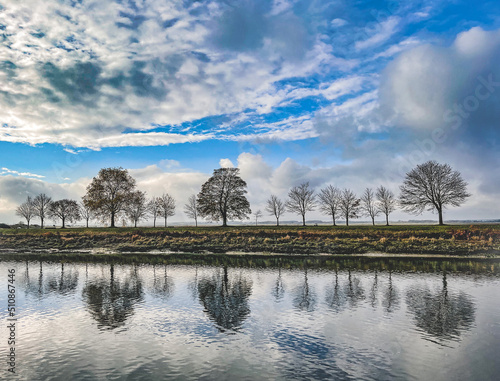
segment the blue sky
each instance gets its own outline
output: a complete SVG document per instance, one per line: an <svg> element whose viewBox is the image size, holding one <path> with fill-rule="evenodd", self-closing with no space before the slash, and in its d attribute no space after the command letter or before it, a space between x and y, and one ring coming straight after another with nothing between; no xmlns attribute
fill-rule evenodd
<svg viewBox="0 0 500 381"><path fill-rule="evenodd" d="M308 180L316 189L328 184L351 188L359 194L366 188L384 184L396 193L406 170L429 159L445 162L462 173L474 195L462 208L449 210L444 218L499 218L499 112L500 5L493 1L239 1L25 1L0 1L0 220L17 221L12 211L28 194L44 191L58 197L80 198L90 180L102 167L119 166L129 169L149 196L169 192L178 199L178 212L173 219L183 221L182 205L191 193L196 193L214 168L224 165L237 165L248 184L252 209L263 209L266 198L273 192L284 198L289 187ZM397 211L395 218L415 218ZM323 218L316 211L311 218Z"/></svg>

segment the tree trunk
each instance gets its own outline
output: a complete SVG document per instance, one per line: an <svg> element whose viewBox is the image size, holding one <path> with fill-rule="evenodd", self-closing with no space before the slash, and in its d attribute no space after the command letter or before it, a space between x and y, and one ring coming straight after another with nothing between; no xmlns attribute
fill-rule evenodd
<svg viewBox="0 0 500 381"><path fill-rule="evenodd" d="M195 227L197 227L197 218L195 218Z"/></svg>
<svg viewBox="0 0 500 381"><path fill-rule="evenodd" d="M444 225L443 221L443 217L442 208L440 208L439 210L438 208L439 218L439 225Z"/></svg>
<svg viewBox="0 0 500 381"><path fill-rule="evenodd" d="M221 226L226 227L227 227L227 219L226 215L221 216L223 217L223 225Z"/></svg>
<svg viewBox="0 0 500 381"><path fill-rule="evenodd" d="M45 228L44 227L44 220L45 219L41 218L41 229Z"/></svg>
<svg viewBox="0 0 500 381"><path fill-rule="evenodd" d="M113 211L111 214L111 226L109 227L114 228L115 226L115 214Z"/></svg>
<svg viewBox="0 0 500 381"><path fill-rule="evenodd" d="M333 226L336 226L335 217L334 213L333 215L332 213Z"/></svg>
<svg viewBox="0 0 500 381"><path fill-rule="evenodd" d="M136 229L137 225L137 220L135 220L134 222L134 226Z"/></svg>
<svg viewBox="0 0 500 381"><path fill-rule="evenodd" d="M88 228L88 225L89 219L86 219L86 228Z"/></svg>
<svg viewBox="0 0 500 381"><path fill-rule="evenodd" d="M372 217L372 225L375 226L374 217Z"/></svg>
<svg viewBox="0 0 500 381"><path fill-rule="evenodd" d="M31 221L27 220L27 229L31 228L30 227L30 222Z"/></svg>
<svg viewBox="0 0 500 381"><path fill-rule="evenodd" d="M65 226L65 218L62 218L62 227L64 230Z"/></svg>
<svg viewBox="0 0 500 381"><path fill-rule="evenodd" d="M164 221L164 227L167 227L167 216L165 216Z"/></svg>
<svg viewBox="0 0 500 381"><path fill-rule="evenodd" d="M154 220L153 227L155 227L156 220L156 216L155 215Z"/></svg>
<svg viewBox="0 0 500 381"><path fill-rule="evenodd" d="M306 214L302 215L303 221L303 226L306 226L305 219L305 215Z"/></svg>
<svg viewBox="0 0 500 381"><path fill-rule="evenodd" d="M279 226L279 218L277 218L277 225L275 226Z"/></svg>
<svg viewBox="0 0 500 381"><path fill-rule="evenodd" d="M347 214L346 217L346 226L349 226L349 218Z"/></svg>
<svg viewBox="0 0 500 381"><path fill-rule="evenodd" d="M386 215L386 226L389 226L389 222L388 217L389 216L387 212Z"/></svg>

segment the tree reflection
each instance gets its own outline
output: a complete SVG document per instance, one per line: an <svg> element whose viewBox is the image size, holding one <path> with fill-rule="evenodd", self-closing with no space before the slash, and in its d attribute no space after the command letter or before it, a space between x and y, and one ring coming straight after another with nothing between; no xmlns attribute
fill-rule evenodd
<svg viewBox="0 0 500 381"><path fill-rule="evenodd" d="M374 281L372 287L370 291L370 303L372 307L372 308L376 308L376 307L378 300L378 274L376 270L375 269L374 277Z"/></svg>
<svg viewBox="0 0 500 381"><path fill-rule="evenodd" d="M143 299L142 284L138 276L136 270L122 281L115 278L114 269L114 265L110 264L110 276L109 280L103 279L93 282L87 283L83 290L83 298L91 315L97 322L100 329L113 329L124 325L126 321L134 312L134 305Z"/></svg>
<svg viewBox="0 0 500 381"><path fill-rule="evenodd" d="M285 291L281 275L281 267L279 267L278 270L278 276L274 287L272 290L272 294L275 299L276 303L282 300L284 296Z"/></svg>
<svg viewBox="0 0 500 381"><path fill-rule="evenodd" d="M51 293L57 293L64 295L76 291L78 284L78 271L71 269L69 271L65 268L65 264L61 262L60 269L60 274L49 273L49 275L44 274L43 262L39 261L38 280L33 282L30 276L29 262L26 262L25 279L25 290L27 294L34 295L41 298Z"/></svg>
<svg viewBox="0 0 500 381"><path fill-rule="evenodd" d="M222 332L229 331L237 331L250 313L249 300L252 289L252 285L250 281L240 275L229 281L227 266L224 266L222 276L219 269L212 277L201 278L198 282L198 297L210 319L216 323L216 327Z"/></svg>
<svg viewBox="0 0 500 381"><path fill-rule="evenodd" d="M307 271L307 267L304 270L304 282L296 289L295 293L296 295L293 301L294 306L300 310L310 312L314 311L316 304L316 293L309 285Z"/></svg>
<svg viewBox="0 0 500 381"><path fill-rule="evenodd" d="M388 286L384 293L382 303L384 309L387 313L391 313L395 311L395 310L399 308L400 298L398 290L393 284L392 279L392 273L390 270L389 273Z"/></svg>
<svg viewBox="0 0 500 381"><path fill-rule="evenodd" d="M326 293L326 302L328 306L336 312L343 310L347 302L345 294L342 289L339 285L338 278L338 271L339 270L335 269L335 281L332 287L327 288Z"/></svg>
<svg viewBox="0 0 500 381"><path fill-rule="evenodd" d="M365 294L364 289L360 283L359 278L351 275L351 271L349 268L348 273L348 282L344 286L344 292L347 300L351 308L357 307L361 301L365 300Z"/></svg>
<svg viewBox="0 0 500 381"><path fill-rule="evenodd" d="M463 331L469 330L473 324L475 319L475 307L469 295L463 292L456 294L448 293L446 274L444 271L443 276L443 285L441 290L435 294L428 289L414 289L407 292L406 301L409 309L414 315L417 327L438 339L457 339Z"/></svg>
<svg viewBox="0 0 500 381"><path fill-rule="evenodd" d="M173 295L174 291L174 284L172 278L167 273L167 265L164 265L163 271L159 271L160 274L157 274L156 267L157 266L153 265L153 285L151 290L151 294L155 296L167 299Z"/></svg>

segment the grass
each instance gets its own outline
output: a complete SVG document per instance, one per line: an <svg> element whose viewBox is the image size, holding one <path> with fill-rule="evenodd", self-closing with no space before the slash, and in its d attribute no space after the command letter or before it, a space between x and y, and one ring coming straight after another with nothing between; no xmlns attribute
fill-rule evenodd
<svg viewBox="0 0 500 381"><path fill-rule="evenodd" d="M31 252L48 250L57 251L79 251L100 248L115 252L146 252L154 250L180 252L203 253L224 253L233 251L278 253L287 254L360 254L372 252L419 254L470 255L500 256L500 224L468 225L428 225L358 226L279 226L266 226L204 227L134 228L96 228L44 229L0 229L0 248L4 251Z"/></svg>

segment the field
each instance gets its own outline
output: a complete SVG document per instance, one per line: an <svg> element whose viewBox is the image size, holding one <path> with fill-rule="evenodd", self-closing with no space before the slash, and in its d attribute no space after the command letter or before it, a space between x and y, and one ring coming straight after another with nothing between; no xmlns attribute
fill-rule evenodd
<svg viewBox="0 0 500 381"><path fill-rule="evenodd" d="M256 253L301 254L362 254L375 252L393 254L417 254L500 256L500 224L480 225L471 226L463 225L448 225L442 226L420 225L370 226L313 226L301 227L297 226L219 227L119 228L111 228L29 229L0 229L0 251L5 252L94 252L146 252L155 251L201 253L224 253L233 252Z"/></svg>

